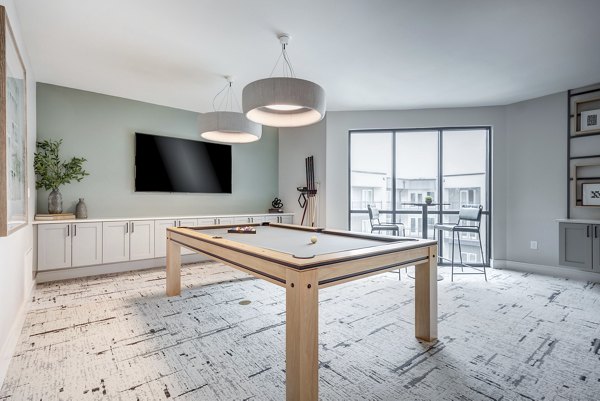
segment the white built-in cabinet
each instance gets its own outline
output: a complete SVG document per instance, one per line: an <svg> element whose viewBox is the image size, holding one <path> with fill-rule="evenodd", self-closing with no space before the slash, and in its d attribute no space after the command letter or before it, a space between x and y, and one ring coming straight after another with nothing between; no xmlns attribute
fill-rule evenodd
<svg viewBox="0 0 600 401"><path fill-rule="evenodd" d="M293 215L269 215L264 217L264 221L267 222L278 223L289 224L293 224Z"/></svg>
<svg viewBox="0 0 600 401"><path fill-rule="evenodd" d="M72 254L71 267L76 267L100 264L103 264L102 252L103 236L102 227L102 223L95 222L89 223L75 223L71 224L71 248Z"/></svg>
<svg viewBox="0 0 600 401"><path fill-rule="evenodd" d="M157 258L166 256L166 231L168 227L184 227L262 223L267 222L293 224L293 214L267 215L208 217L173 219L154 219L83 222L47 223L37 223L38 271L53 270ZM182 247L182 255L193 254L194 251Z"/></svg>
<svg viewBox="0 0 600 401"><path fill-rule="evenodd" d="M102 223L103 227L103 263L111 263L154 258L154 229L155 224L154 220L133 220L131 221L124 221L106 222Z"/></svg>
<svg viewBox="0 0 600 401"><path fill-rule="evenodd" d="M106 222L102 223L103 227L103 263L110 263L121 262L129 260L129 221L113 221L111 222Z"/></svg>
<svg viewBox="0 0 600 401"><path fill-rule="evenodd" d="M47 224L38 226L38 270L57 269L71 267L71 250L72 246L70 234L71 224Z"/></svg>
<svg viewBox="0 0 600 401"><path fill-rule="evenodd" d="M130 221L129 239L130 245L130 249L129 260L137 260L150 259L155 257L154 249L155 233L154 229L155 225L153 220L142 220L138 221Z"/></svg>
<svg viewBox="0 0 600 401"><path fill-rule="evenodd" d="M166 231L168 227L192 227L198 225L198 219L171 219L167 220L154 220L155 227L154 246L155 257L166 257ZM192 254L195 252L184 247L181 247L181 255Z"/></svg>
<svg viewBox="0 0 600 401"><path fill-rule="evenodd" d="M38 270L45 270L65 268L99 264L103 264L102 251L102 223L62 223L58 224L41 224L38 228Z"/></svg>

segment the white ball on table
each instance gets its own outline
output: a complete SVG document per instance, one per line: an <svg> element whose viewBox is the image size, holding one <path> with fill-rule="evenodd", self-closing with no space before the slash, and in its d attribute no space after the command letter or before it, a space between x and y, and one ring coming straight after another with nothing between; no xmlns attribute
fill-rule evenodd
<svg viewBox="0 0 600 401"><path fill-rule="evenodd" d="M310 241L313 245L314 244L317 242L317 237L315 236L311 236Z"/></svg>

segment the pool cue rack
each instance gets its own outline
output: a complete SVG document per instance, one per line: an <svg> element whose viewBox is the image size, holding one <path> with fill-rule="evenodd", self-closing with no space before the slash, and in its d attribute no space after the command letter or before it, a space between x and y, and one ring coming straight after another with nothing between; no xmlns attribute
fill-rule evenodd
<svg viewBox="0 0 600 401"><path fill-rule="evenodd" d="M306 180L307 184L303 187L297 187L297 189L300 193L298 200L299 205L303 210L301 225L305 225L305 219L306 221L306 225L314 227L316 225L317 209L317 188L314 175L314 156L310 156L305 159Z"/></svg>

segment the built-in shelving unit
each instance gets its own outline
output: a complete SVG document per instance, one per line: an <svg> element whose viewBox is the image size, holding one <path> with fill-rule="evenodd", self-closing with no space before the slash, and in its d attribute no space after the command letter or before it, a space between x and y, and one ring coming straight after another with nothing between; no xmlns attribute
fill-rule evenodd
<svg viewBox="0 0 600 401"><path fill-rule="evenodd" d="M582 199L582 189L584 183L600 183L600 129L594 129L588 130L582 129L581 118L583 112L600 109L600 83L589 87L570 90L568 94L568 144L567 148L568 174L568 181L567 218L585 218L600 219L600 207L584 205Z"/></svg>

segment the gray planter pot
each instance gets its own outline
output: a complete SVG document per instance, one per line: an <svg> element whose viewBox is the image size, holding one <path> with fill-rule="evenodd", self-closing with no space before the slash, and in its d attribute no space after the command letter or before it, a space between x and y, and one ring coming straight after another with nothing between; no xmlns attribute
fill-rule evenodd
<svg viewBox="0 0 600 401"><path fill-rule="evenodd" d="M50 192L50 193L48 197L48 213L51 214L58 214L62 213L63 210L62 205L62 196L59 190L55 189Z"/></svg>

